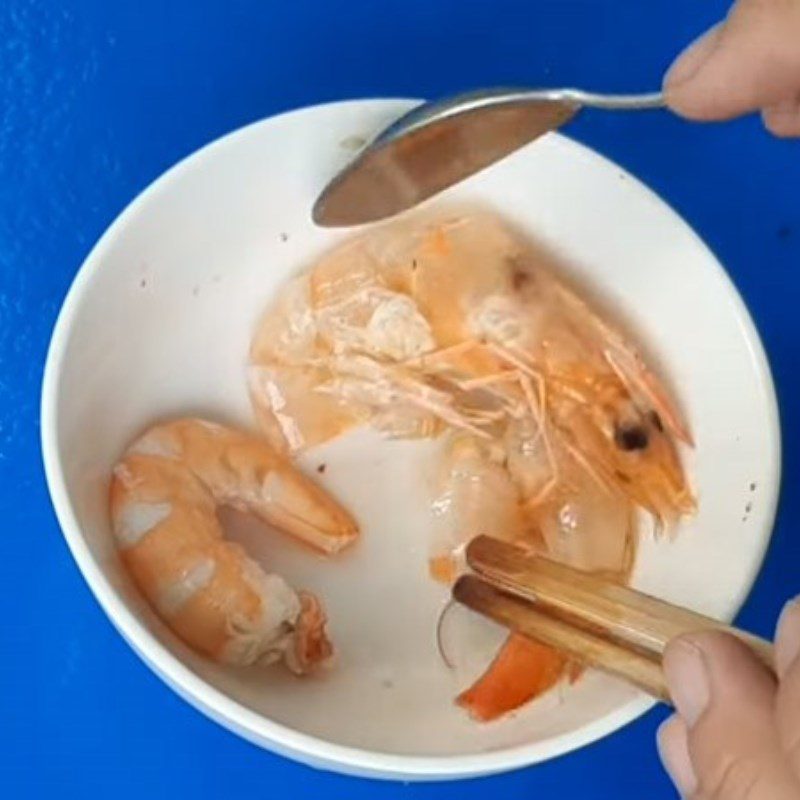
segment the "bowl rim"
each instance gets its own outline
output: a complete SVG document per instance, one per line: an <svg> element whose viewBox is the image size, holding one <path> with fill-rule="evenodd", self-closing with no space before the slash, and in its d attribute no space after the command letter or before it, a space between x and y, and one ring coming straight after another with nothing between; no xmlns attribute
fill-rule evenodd
<svg viewBox="0 0 800 800"><path fill-rule="evenodd" d="M294 115L312 115L333 106L383 105L401 110L421 101L399 98L368 98L324 103L290 110L253 122L224 135L188 154L145 187L118 215L89 252L71 283L54 326L44 366L40 410L40 440L47 484L58 522L69 548L89 588L116 630L150 669L187 702L224 727L255 744L309 765L365 777L412 780L441 780L482 776L528 766L571 752L612 733L647 712L657 701L641 693L627 704L573 732L563 733L548 740L466 755L402 755L337 744L278 723L237 702L201 678L165 648L133 614L113 588L87 546L69 497L59 457L58 397L64 355L74 321L88 287L118 234L138 212L176 177L193 168L219 148L228 147L257 128ZM706 252L727 289L766 396L769 413L766 435L770 443L771 461L767 466L769 497L762 495L768 506L765 530L751 575L738 592L733 604L738 614L759 573L770 542L778 506L781 472L781 444L779 410L773 378L761 338L740 293L716 256L683 217L644 183L614 162L589 147L561 134L552 134L583 157L623 172L645 202L654 204L687 229L697 246Z"/></svg>

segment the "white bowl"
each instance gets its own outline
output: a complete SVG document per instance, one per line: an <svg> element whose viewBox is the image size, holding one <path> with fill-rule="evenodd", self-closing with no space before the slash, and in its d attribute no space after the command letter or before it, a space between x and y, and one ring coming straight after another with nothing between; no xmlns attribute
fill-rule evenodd
<svg viewBox="0 0 800 800"><path fill-rule="evenodd" d="M109 531L106 494L109 471L131 437L156 418L193 411L248 425L251 421L243 371L252 328L276 287L344 233L314 229L309 217L312 202L329 177L352 156L353 142L370 136L411 104L384 100L342 103L306 109L252 125L201 150L161 177L125 210L90 254L72 286L54 332L45 373L42 406L42 443L49 487L65 537L86 580L110 619L143 660L184 698L217 721L257 744L316 766L363 775L409 779L467 777L533 764L596 740L645 712L653 701L610 678L594 674L498 723L478 726L453 705L452 697L488 656L498 637L490 626L471 626L459 641L464 663L453 674L443 667L432 639L444 592L425 576L424 445L385 442L361 433L308 457L326 461L325 482L353 509L363 524L363 539L350 555L332 564L315 559L276 533L258 536L237 521L238 535L248 538L257 555L295 582L320 592L329 609L340 661L322 678L298 681L275 669L230 670L208 662L178 643L143 603L118 563ZM775 397L765 356L750 317L723 269L691 229L653 194L620 168L561 135L550 135L459 187L441 200L487 202L564 253L578 275L634 325L676 388L696 434L697 451L686 456L700 497L700 511L673 542L643 542L635 575L636 586L721 618L732 618L755 578L771 531L779 479L779 431Z"/></svg>

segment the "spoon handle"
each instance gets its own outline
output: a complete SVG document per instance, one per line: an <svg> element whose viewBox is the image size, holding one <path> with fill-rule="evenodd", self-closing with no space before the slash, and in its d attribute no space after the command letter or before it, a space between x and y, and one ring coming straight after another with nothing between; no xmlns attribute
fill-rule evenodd
<svg viewBox="0 0 800 800"><path fill-rule="evenodd" d="M665 106L665 98L663 92L658 92L638 94L602 94L567 88L569 89L543 90L533 90L524 93L524 98L532 100L542 100L561 101L575 104L580 106L597 108L609 110L636 110L657 109Z"/></svg>

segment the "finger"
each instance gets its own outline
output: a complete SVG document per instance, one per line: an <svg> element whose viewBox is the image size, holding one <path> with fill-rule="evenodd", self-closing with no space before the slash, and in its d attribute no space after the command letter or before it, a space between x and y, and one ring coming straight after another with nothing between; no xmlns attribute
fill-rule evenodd
<svg viewBox="0 0 800 800"><path fill-rule="evenodd" d="M800 137L800 95L796 99L785 101L779 104L766 108L761 114L766 128L775 135L781 137Z"/></svg>
<svg viewBox="0 0 800 800"><path fill-rule="evenodd" d="M720 22L704 33L688 46L684 50L673 63L667 72L664 81L664 87L667 94L667 98L670 103L675 99L682 100L684 96L677 91L684 87L697 73L709 58L719 44L720 36L725 26L725 22Z"/></svg>
<svg viewBox="0 0 800 800"><path fill-rule="evenodd" d="M739 0L725 21L681 55L666 74L665 89L668 104L678 113L690 118L705 120L725 119L776 105L796 96L800 89L800 2L796 0Z"/></svg>
<svg viewBox="0 0 800 800"><path fill-rule="evenodd" d="M675 714L663 723L658 730L657 737L658 751L665 768L681 796L685 798L693 796L697 786L697 779L690 758L688 748L688 730L684 722L679 715Z"/></svg>
<svg viewBox="0 0 800 800"><path fill-rule="evenodd" d="M669 644L664 657L664 669L677 710L687 724L689 755L698 780L698 796L715 800L797 800L798 788L782 756L773 711L777 687L775 679L755 658L746 646L734 638L721 633L703 633L681 637Z"/></svg>
<svg viewBox="0 0 800 800"><path fill-rule="evenodd" d="M776 704L776 717L779 736L785 752L796 777L800 783L800 603L797 599L787 604L780 617L776 635L776 664L780 680Z"/></svg>

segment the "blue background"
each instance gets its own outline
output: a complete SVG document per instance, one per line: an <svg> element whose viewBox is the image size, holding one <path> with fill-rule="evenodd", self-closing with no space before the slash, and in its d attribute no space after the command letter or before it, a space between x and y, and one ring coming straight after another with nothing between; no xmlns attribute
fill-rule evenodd
<svg viewBox="0 0 800 800"><path fill-rule="evenodd" d="M674 797L657 761L652 739L663 712L657 711L592 747L542 766L492 779L449 785L382 784L322 774L262 752L214 725L177 698L138 660L108 624L72 562L51 511L38 452L38 396L47 341L64 293L92 244L132 196L178 159L223 133L278 111L332 99L366 96L433 96L459 89L502 83L571 84L612 91L653 89L677 50L725 12L724 2L687 0L258 0L86 0L70 3L4 0L0 4L0 526L0 605L6 618L0 638L0 794L9 797L181 797L263 796L372 798L477 797ZM687 218L726 264L752 310L771 358L781 399L786 452L783 506L767 563L739 621L758 632L769 633L784 599L800 589L798 548L790 520L800 518L796 486L799 472L800 364L800 144L770 139L754 118L715 126L688 125L664 113L619 116L587 112L570 133L639 175Z"/></svg>

